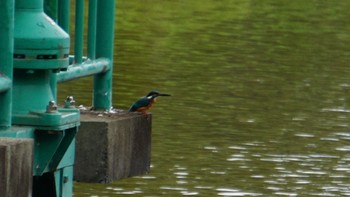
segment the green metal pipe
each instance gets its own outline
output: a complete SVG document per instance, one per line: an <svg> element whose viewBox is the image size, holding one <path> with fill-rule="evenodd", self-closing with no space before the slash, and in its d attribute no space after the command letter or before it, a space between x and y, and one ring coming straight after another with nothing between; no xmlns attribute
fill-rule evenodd
<svg viewBox="0 0 350 197"><path fill-rule="evenodd" d="M43 0L31 0L29 4L27 0L16 0L15 3L16 10L17 9L34 9L39 11L43 11Z"/></svg>
<svg viewBox="0 0 350 197"><path fill-rule="evenodd" d="M44 12L52 19L57 23L58 13L58 9L57 11L58 5L58 0L44 0Z"/></svg>
<svg viewBox="0 0 350 197"><path fill-rule="evenodd" d="M115 0L104 0L102 1L98 1L97 6L97 26L98 31L96 33L96 58L104 57L110 59L111 69L105 73L99 74L94 76L94 84L93 103L93 107L97 110L106 110L111 108L112 104L112 85L113 63L113 51L114 29Z"/></svg>
<svg viewBox="0 0 350 197"><path fill-rule="evenodd" d="M58 25L64 30L68 33L69 33L70 17L70 0L58 0Z"/></svg>
<svg viewBox="0 0 350 197"><path fill-rule="evenodd" d="M87 56L91 59L95 59L96 55L96 24L97 4L97 0L89 0L88 20L88 35L87 52Z"/></svg>
<svg viewBox="0 0 350 197"><path fill-rule="evenodd" d="M14 33L14 0L1 0L0 3L0 75L4 75L8 77L8 80L3 77L1 81L0 87L4 86L5 88L9 86L8 81L13 79L13 55L14 41L13 37ZM8 88L6 92L0 93L0 128L7 128L11 127L12 121L11 122L12 112L12 88Z"/></svg>
<svg viewBox="0 0 350 197"><path fill-rule="evenodd" d="M51 92L53 97L53 100L57 102L57 76L55 72L51 70L49 76L50 80L49 80Z"/></svg>
<svg viewBox="0 0 350 197"><path fill-rule="evenodd" d="M82 63L83 51L83 44L84 22L84 0L76 0L76 4L75 23L75 43L74 47L75 53L75 63Z"/></svg>
<svg viewBox="0 0 350 197"><path fill-rule="evenodd" d="M0 76L0 93L6 92L6 91L10 90L12 86L12 82L8 77L4 76Z"/></svg>
<svg viewBox="0 0 350 197"><path fill-rule="evenodd" d="M94 60L85 62L82 64L78 64L70 66L67 71L58 73L57 76L57 82L59 83L68 81L76 79L93 75L100 73L108 72L111 68L110 65L111 65L109 60L105 58L102 58Z"/></svg>
<svg viewBox="0 0 350 197"><path fill-rule="evenodd" d="M58 0L44 0L44 12L57 23L58 21ZM52 92L53 97L56 102L57 100L57 88L56 73L52 72L50 72L50 84Z"/></svg>
<svg viewBox="0 0 350 197"><path fill-rule="evenodd" d="M75 56L73 55L69 55L69 65L74 64L74 62ZM88 59L89 61L89 58L85 56L83 56L82 59L83 62L87 61Z"/></svg>

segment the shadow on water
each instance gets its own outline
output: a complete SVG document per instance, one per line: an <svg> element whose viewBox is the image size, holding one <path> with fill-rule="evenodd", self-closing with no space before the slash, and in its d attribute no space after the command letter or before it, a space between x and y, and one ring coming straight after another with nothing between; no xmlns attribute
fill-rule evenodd
<svg viewBox="0 0 350 197"><path fill-rule="evenodd" d="M134 100L154 88L173 94L171 98L161 98L152 110L154 116L153 123L152 168L150 174L123 180L108 184L75 183L75 196L120 196L124 195L143 196L331 196L350 195L349 166L350 159L349 102L350 23L348 23L350 2L344 0L334 1L321 0L317 1L232 0L172 1L156 0L151 2L118 0L117 7L114 90L114 107L127 109ZM77 101L90 106L91 93L87 85L89 79L62 86L58 96L62 99L73 91Z"/></svg>

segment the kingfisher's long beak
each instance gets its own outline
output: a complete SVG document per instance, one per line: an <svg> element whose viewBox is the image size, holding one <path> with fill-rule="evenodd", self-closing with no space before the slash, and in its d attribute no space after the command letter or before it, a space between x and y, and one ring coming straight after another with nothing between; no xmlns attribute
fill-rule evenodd
<svg viewBox="0 0 350 197"><path fill-rule="evenodd" d="M157 96L172 96L169 94L160 94Z"/></svg>

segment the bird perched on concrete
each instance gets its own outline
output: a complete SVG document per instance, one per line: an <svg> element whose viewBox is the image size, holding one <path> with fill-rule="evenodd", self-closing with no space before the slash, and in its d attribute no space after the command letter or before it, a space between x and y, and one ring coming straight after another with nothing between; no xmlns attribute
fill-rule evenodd
<svg viewBox="0 0 350 197"><path fill-rule="evenodd" d="M159 96L172 96L169 94L163 94L155 90L154 90L150 92L146 95L147 96L142 97L135 102L129 109L128 112L144 112L144 113L151 108L156 101L156 98Z"/></svg>

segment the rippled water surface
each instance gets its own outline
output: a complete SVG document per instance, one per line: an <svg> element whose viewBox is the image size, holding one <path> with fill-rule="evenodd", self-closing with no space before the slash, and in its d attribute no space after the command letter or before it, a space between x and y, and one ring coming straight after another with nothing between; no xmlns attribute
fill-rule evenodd
<svg viewBox="0 0 350 197"><path fill-rule="evenodd" d="M116 32L113 107L126 109L136 99L154 88L174 96L160 99L153 109L152 165L150 174L119 181L109 184L97 184L75 183L75 196L268 196L350 196L350 134L349 130L350 94L350 1L344 0L331 1L327 0L219 0L162 0L142 1L117 0ZM59 95L61 99L73 92L77 102L90 106L91 94L91 79L84 79L67 85L61 85Z"/></svg>

